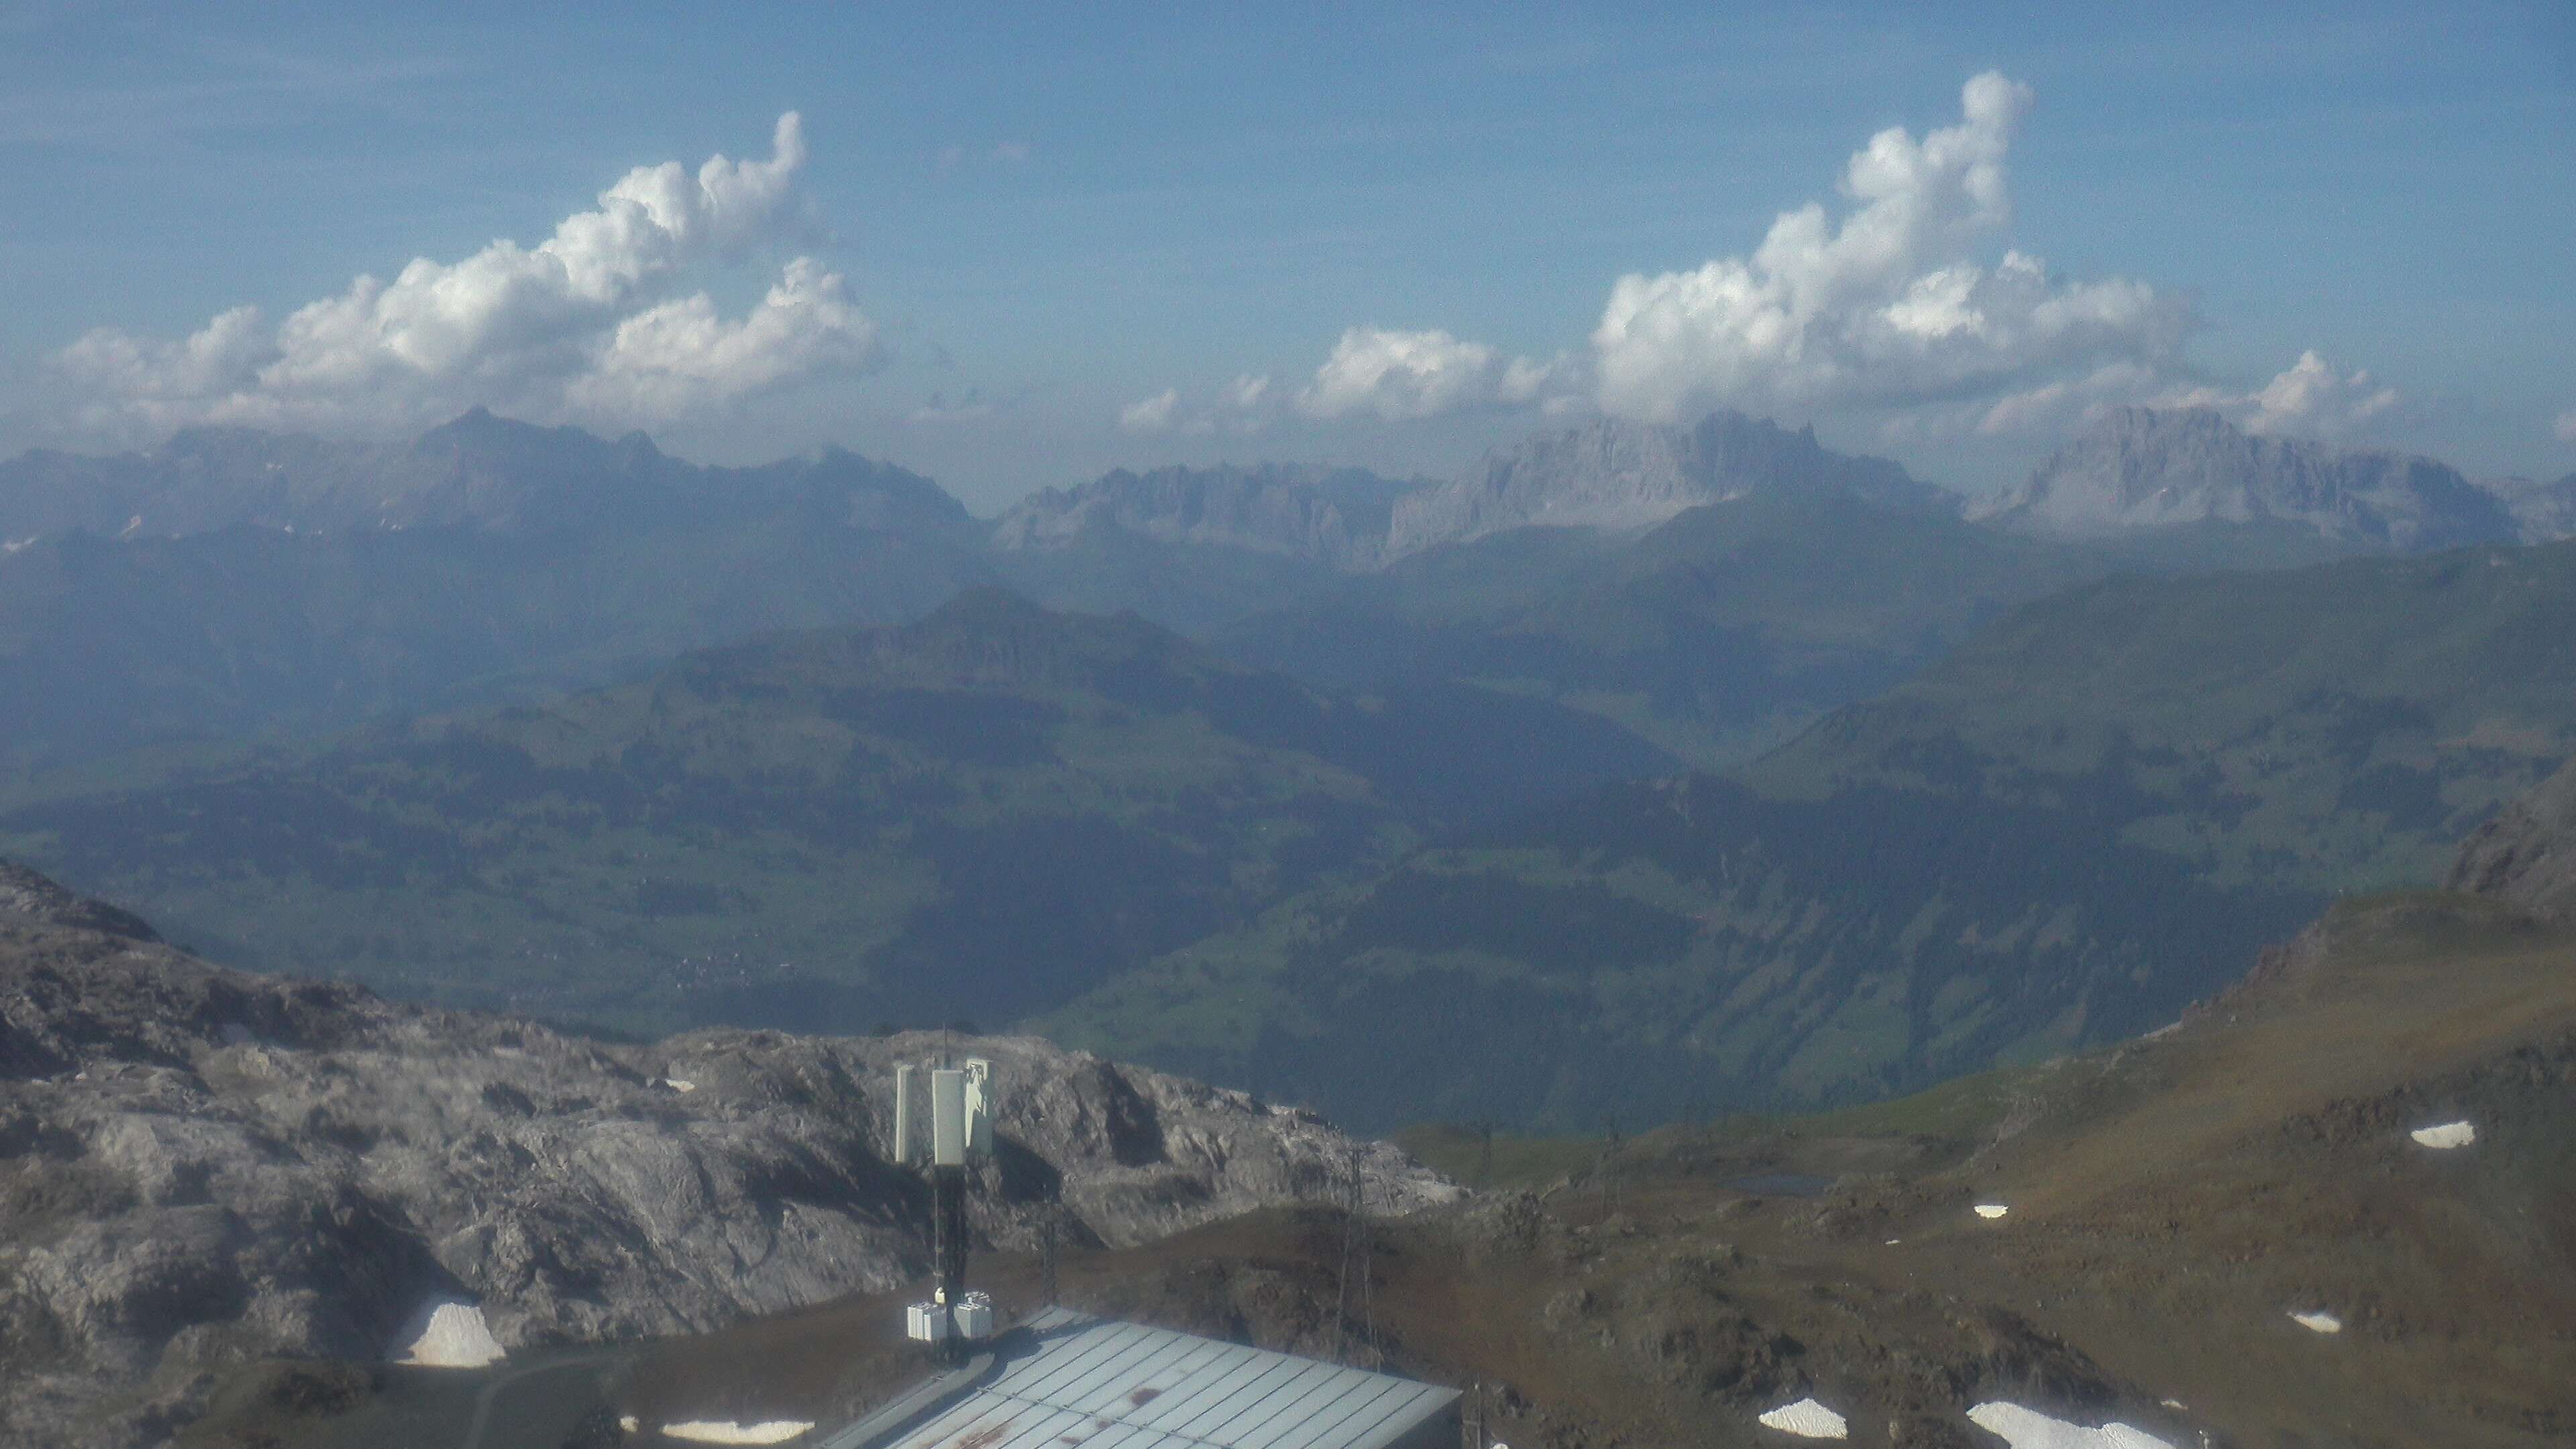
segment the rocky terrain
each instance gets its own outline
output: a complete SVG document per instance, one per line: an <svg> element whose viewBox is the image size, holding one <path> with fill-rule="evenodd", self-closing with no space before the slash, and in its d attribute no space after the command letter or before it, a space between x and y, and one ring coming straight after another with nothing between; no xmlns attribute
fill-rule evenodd
<svg viewBox="0 0 2576 1449"><path fill-rule="evenodd" d="M1234 548L1289 557L1341 569L1371 568L1383 558L1392 506L1410 485L1360 470L1269 464L1252 467L1158 468L1140 474L1122 469L1070 489L1044 488L1005 513L994 523L992 545L1002 551L1064 549L1099 533L1119 531L1166 543Z"/></svg>
<svg viewBox="0 0 2576 1449"><path fill-rule="evenodd" d="M1852 1445L1979 1449L2007 1441L2017 1449L2501 1449L2566 1443L2576 1413L2576 979L2568 927L2534 917L2516 895L2531 872L2503 871L2489 894L2420 891L2348 900L2179 1022L2104 1049L1956 1081L1917 1097L1817 1117L1699 1121L1627 1139L1499 1139L1452 1132L1436 1156L1493 1188L1459 1205L1372 1226L1372 1292L1359 1310L1339 1291L1343 1222L1328 1210L1267 1211L1067 1263L1060 1299L1077 1307L1484 1388L1489 1436L1533 1449L1598 1449L1617 1444L1783 1445L1761 1417L1810 1398L1845 1420ZM661 1423L713 1401L831 1422L850 1361L893 1336L889 1298L661 1350L616 1398L617 1410ZM2474 862L2510 833L2527 861L2563 860L2576 841L2562 781L2463 853ZM993 1263L987 1277L1006 1309L1037 1301L1027 1264Z"/></svg>
<svg viewBox="0 0 2576 1449"><path fill-rule="evenodd" d="M1523 527L1582 527L1614 532L1641 532L1692 508L1737 499L1757 491L1845 491L1883 506L1949 508L1956 506L1944 491L1915 481L1891 461L1833 453L1819 446L1811 427L1793 431L1738 413L1719 411L1687 429L1604 419L1495 450L1453 482L1408 494L1395 504L1385 550L1390 559Z"/></svg>
<svg viewBox="0 0 2576 1449"><path fill-rule="evenodd" d="M2000 524L2068 538L2093 538L2135 530L2211 524L2279 526L2321 536L2351 548L2417 551L2517 540L2523 531L2506 504L2441 462L2395 452L2343 449L2312 441L2247 435L2214 410L2129 408L2115 410L2041 464L2029 479L1978 504L1971 514Z"/></svg>
<svg viewBox="0 0 2576 1449"><path fill-rule="evenodd" d="M302 534L449 528L519 536L607 528L630 529L655 516L737 514L775 507L802 492L845 492L853 524L939 534L968 524L965 508L928 478L835 449L752 468L702 467L665 455L641 432L610 441L572 427L543 428L499 417L479 407L402 445L334 442L300 434L222 427L187 428L151 452L96 456L37 450L0 464L0 538L18 542L78 529L103 537L167 539L245 527Z"/></svg>
<svg viewBox="0 0 2576 1449"><path fill-rule="evenodd" d="M2529 543L2547 542L2576 535L2576 473L2547 482L2518 477L2487 481L2482 485L2507 507L2521 527L2523 540Z"/></svg>
<svg viewBox="0 0 2576 1449"><path fill-rule="evenodd" d="M2562 922L2576 920L2576 761L2572 761L2525 796L2513 802L2468 837L2447 881L2449 888L2501 897L2513 901L2545 919Z"/></svg>
<svg viewBox="0 0 2576 1449"><path fill-rule="evenodd" d="M197 1413L225 1366L274 1356L380 1361L400 1351L440 1300L473 1305L503 1348L687 1332L915 1278L927 1265L927 1201L916 1179L884 1163L892 1064L979 1053L996 1063L1000 1145L976 1196L978 1232L997 1245L1029 1245L1050 1217L1073 1243L1128 1244L1261 1205L1332 1195L1356 1145L1306 1113L1022 1039L929 1035L838 1041L764 1032L701 1032L645 1046L579 1040L522 1020L393 1005L351 985L241 975L206 965L161 942L143 922L12 866L0 873L0 1443L155 1444ZM1359 1148L1373 1198L1402 1210L1448 1199L1457 1191L1389 1146Z"/></svg>

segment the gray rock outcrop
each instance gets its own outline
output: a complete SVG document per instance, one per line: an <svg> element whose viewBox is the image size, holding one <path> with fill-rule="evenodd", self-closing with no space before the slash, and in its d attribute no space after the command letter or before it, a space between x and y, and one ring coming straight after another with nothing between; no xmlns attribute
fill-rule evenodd
<svg viewBox="0 0 2576 1449"><path fill-rule="evenodd" d="M1835 453L1820 446L1811 427L1793 431L1738 413L1719 411L1686 429L1603 419L1496 450L1452 483L1407 495L1395 505L1386 551L1390 558L1521 527L1580 527L1612 532L1642 532L1690 508L1729 501L1766 489L1844 490L1888 507L1953 507L1949 494L1911 478L1890 461Z"/></svg>
<svg viewBox="0 0 2576 1449"><path fill-rule="evenodd" d="M2576 473L2548 482L2516 477L2488 481L2480 485L2500 501L2515 520L2525 543L2545 543L2576 536Z"/></svg>
<svg viewBox="0 0 2576 1449"><path fill-rule="evenodd" d="M2576 761L2571 761L2477 829L2464 842L2446 883L2450 889L2497 896L2515 902L2545 919L2576 923Z"/></svg>
<svg viewBox="0 0 2576 1449"><path fill-rule="evenodd" d="M1121 532L1164 543L1232 547L1353 570L1374 567L1383 555L1391 509L1409 485L1355 469L1336 470L1302 465L1265 464L1252 467L1162 467L1141 473L1120 469L1074 488L1041 490L1007 512L994 525L992 546L1007 551L1064 549L1105 534Z"/></svg>
<svg viewBox="0 0 2576 1449"><path fill-rule="evenodd" d="M2343 449L2312 441L2245 434L2215 410L2129 408L2111 412L2043 463L2028 480L1973 507L1970 516L2051 536L2089 539L2131 530L2200 524L2289 525L2358 549L2413 551L2518 540L2521 528L2501 501L2442 463L2397 452Z"/></svg>
<svg viewBox="0 0 2576 1449"><path fill-rule="evenodd" d="M198 1409L218 1367L264 1356L383 1358L439 1298L475 1303L504 1347L684 1332L915 1278L928 1266L926 1191L884 1160L892 1064L944 1052L992 1058L1000 1091L998 1150L973 1197L977 1232L998 1246L1028 1246L1050 1216L1076 1239L1123 1245L1265 1204L1331 1196L1356 1144L1306 1113L1020 1038L817 1039L772 1032L704 1031L641 1047L585 1041L521 1020L392 1004L351 985L254 976L209 966L160 943L141 922L0 864L0 1443L156 1443ZM1374 1201L1402 1212L1458 1193L1389 1145L1359 1147Z"/></svg>

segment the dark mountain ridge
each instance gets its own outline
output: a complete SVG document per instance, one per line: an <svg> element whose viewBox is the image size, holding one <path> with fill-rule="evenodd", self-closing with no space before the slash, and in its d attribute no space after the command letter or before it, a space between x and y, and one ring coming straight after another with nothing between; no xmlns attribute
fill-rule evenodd
<svg viewBox="0 0 2576 1449"><path fill-rule="evenodd" d="M683 518L701 521L782 506L801 496L834 496L865 512L871 525L937 531L967 524L964 507L924 477L835 448L746 469L694 465L666 456L640 431L612 441L571 426L543 427L496 416L478 407L406 444L346 443L231 426L185 428L154 451L99 457L38 450L0 464L0 537L15 541L79 529L107 537L179 538L240 525L303 534L436 527L521 535L575 530L640 531Z"/></svg>

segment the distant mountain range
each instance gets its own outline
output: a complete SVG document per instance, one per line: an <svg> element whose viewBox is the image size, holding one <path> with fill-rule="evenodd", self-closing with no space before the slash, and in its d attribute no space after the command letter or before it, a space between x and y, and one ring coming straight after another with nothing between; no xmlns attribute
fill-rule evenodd
<svg viewBox="0 0 2576 1449"><path fill-rule="evenodd" d="M1829 1101L2135 1028L2205 992L2258 938L2342 889L2430 878L2435 850L2576 745L2563 620L2576 616L2575 548L2503 546L2550 527L2567 485L2473 486L2431 461L2247 437L2211 413L2118 413L1974 518L1891 462L1831 453L1810 433L1723 413L1685 429L1598 422L1502 449L1450 484L1286 466L1117 472L981 522L920 476L835 451L750 469L697 468L651 447L472 414L400 448L205 430L114 460L33 453L0 467L0 849L142 906L228 962L358 975L405 993L659 1030L684 1024L1042 1015L1136 1056L1298 1092L1338 1093L1386 1011L1450 1001L1490 1024L1425 1053L1427 1101L1581 1121L1602 1053L1631 1055L1662 1092Z"/></svg>
<svg viewBox="0 0 2576 1449"><path fill-rule="evenodd" d="M1064 550L1115 532L1165 543L1239 548L1349 570L1375 567L1383 558L1396 502L1415 486L1361 470L1268 464L1253 467L1159 468L1140 474L1121 469L1072 489L1045 488L1004 513L993 526L992 545L1003 551Z"/></svg>
<svg viewBox="0 0 2576 1449"><path fill-rule="evenodd" d="M2131 407L2113 411L2041 465L2027 481L1979 504L1971 513L1979 518L2061 537L2090 538L2136 530L2213 523L2311 533L2356 550L2418 551L2518 540L2523 530L2508 503L2434 460L2388 451L2343 449L2303 440L2248 435L2211 409L2156 410Z"/></svg>
<svg viewBox="0 0 2576 1449"><path fill-rule="evenodd" d="M544 428L497 417L478 408L403 445L348 444L240 428L185 429L153 452L96 457L37 450L0 465L0 536L15 540L79 529L112 538L175 538L244 526L301 534L450 527L517 536L643 531L677 520L705 524L829 492L849 502L852 525L934 533L967 523L964 507L927 478L835 448L754 468L702 467L667 457L640 431L612 442L571 427Z"/></svg>
<svg viewBox="0 0 2576 1449"><path fill-rule="evenodd" d="M1738 413L1719 412L1686 429L1600 420L1493 451L1459 480L1410 493L1396 503L1385 550L1391 558L1525 527L1579 527L1611 532L1641 532L1691 509L1762 494L1821 493L1847 495L1880 507L1956 511L1955 496L1912 479L1892 461L1835 454L1819 446L1812 427L1793 432Z"/></svg>

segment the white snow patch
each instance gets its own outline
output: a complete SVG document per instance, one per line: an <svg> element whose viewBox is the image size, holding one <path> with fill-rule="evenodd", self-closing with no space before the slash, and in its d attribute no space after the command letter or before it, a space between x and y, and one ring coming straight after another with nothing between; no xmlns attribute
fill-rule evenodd
<svg viewBox="0 0 2576 1449"><path fill-rule="evenodd" d="M706 1443L767 1445L781 1443L805 1434L814 1428L814 1422L780 1420L749 1424L730 1421L694 1420L660 1426L660 1433L667 1438Z"/></svg>
<svg viewBox="0 0 2576 1449"><path fill-rule="evenodd" d="M1841 1440L1849 1437L1845 1418L1809 1397L1764 1413L1757 1419L1761 1424L1804 1438Z"/></svg>
<svg viewBox="0 0 2576 1449"><path fill-rule="evenodd" d="M2180 1411L2186 1411L2188 1406L2177 1399L2168 1397L2159 1401L2163 1407Z"/></svg>
<svg viewBox="0 0 2576 1449"><path fill-rule="evenodd" d="M1976 1405L1967 1414L1976 1425L2004 1439L2012 1449L2176 1449L2171 1443L2125 1424L2113 1421L2097 1429L2049 1416L2019 1405L1997 1401Z"/></svg>
<svg viewBox="0 0 2576 1449"><path fill-rule="evenodd" d="M2343 1325L2340 1319L2332 1313L2323 1311L2295 1312L2288 1314L2293 1320L2315 1332L2322 1334L2336 1334L2342 1331Z"/></svg>
<svg viewBox="0 0 2576 1449"><path fill-rule="evenodd" d="M2415 1142L2428 1148L2448 1150L2471 1145L2476 1139L2476 1130L2471 1122L2463 1120L2416 1130L2409 1134Z"/></svg>
<svg viewBox="0 0 2576 1449"><path fill-rule="evenodd" d="M491 1333L479 1307L452 1299L433 1299L415 1314L405 1335L407 1345L397 1356L397 1362L434 1367L480 1368L501 1360L506 1352Z"/></svg>
<svg viewBox="0 0 2576 1449"><path fill-rule="evenodd" d="M1973 1210L1982 1218L1990 1220L2003 1218L2010 1211L2006 1204L1977 1204Z"/></svg>
<svg viewBox="0 0 2576 1449"><path fill-rule="evenodd" d="M637 1416L630 1414L622 1416L618 1419L618 1424L622 1433L631 1436L637 1432L640 1426L640 1421Z"/></svg>
<svg viewBox="0 0 2576 1449"><path fill-rule="evenodd" d="M692 1092L697 1089L697 1084L689 1080L665 1077L664 1085L679 1093L685 1093Z"/></svg>

